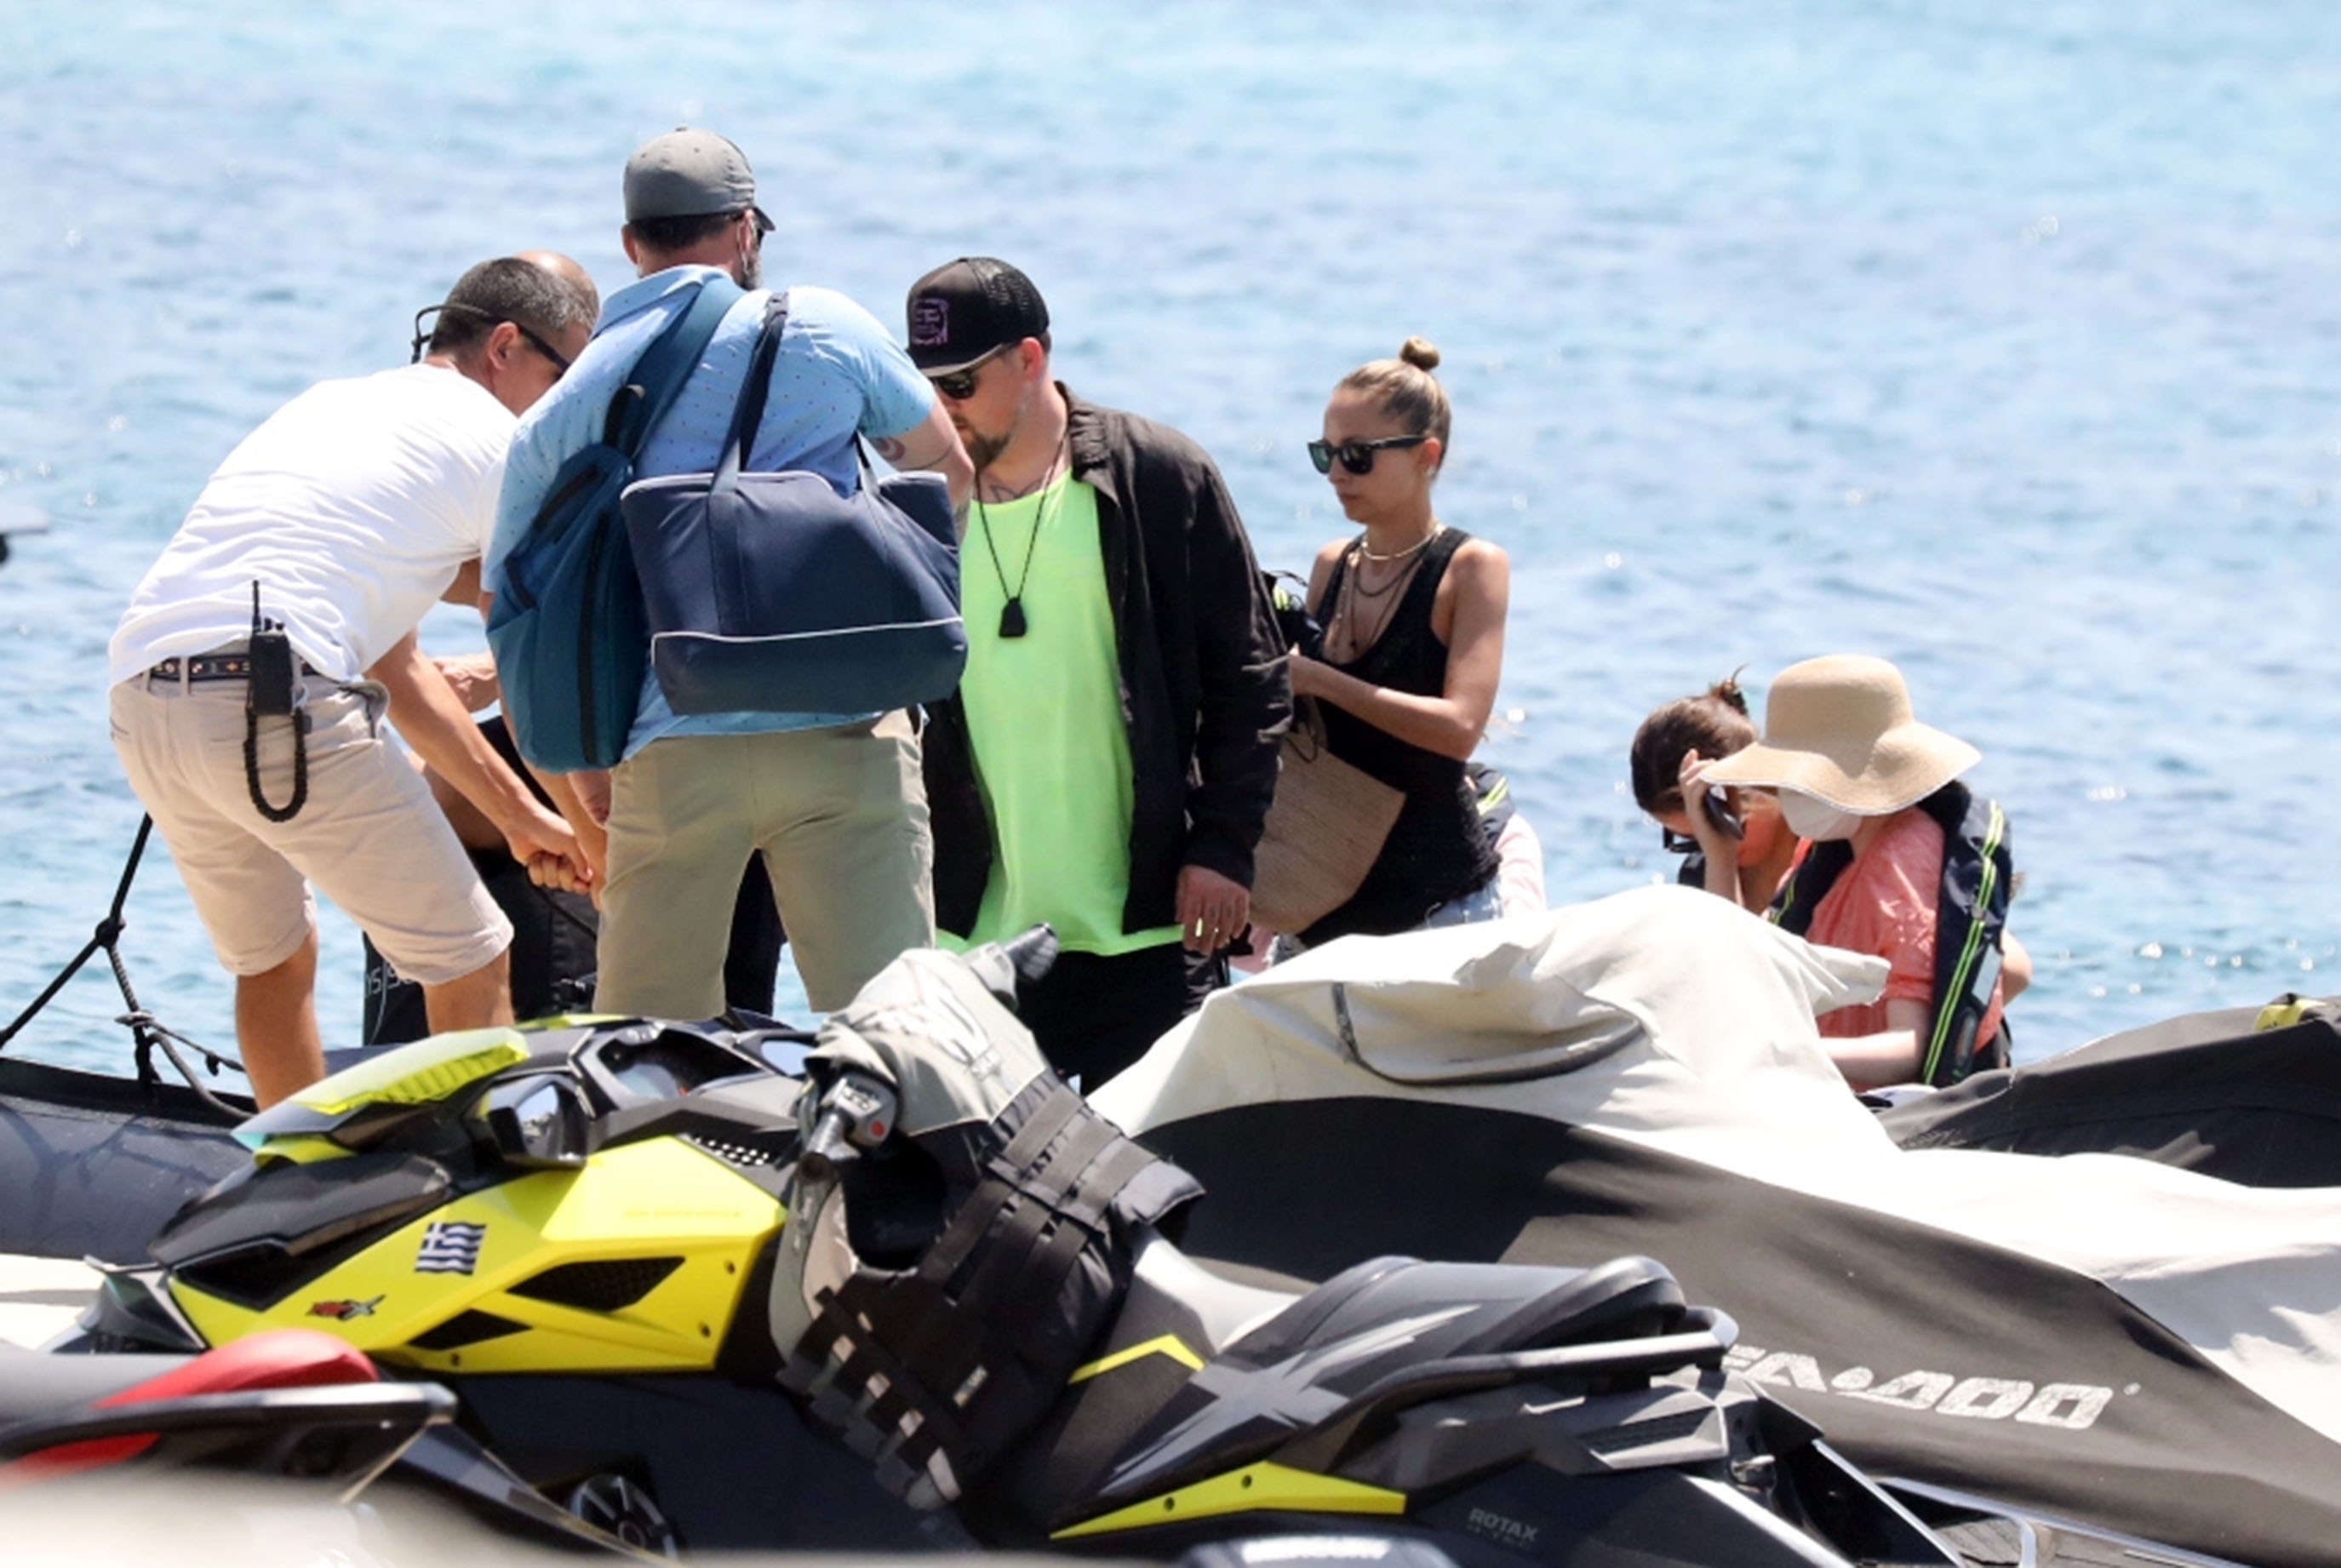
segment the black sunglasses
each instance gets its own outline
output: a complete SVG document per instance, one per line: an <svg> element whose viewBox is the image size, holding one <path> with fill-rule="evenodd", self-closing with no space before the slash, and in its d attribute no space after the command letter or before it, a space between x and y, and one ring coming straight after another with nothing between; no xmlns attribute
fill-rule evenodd
<svg viewBox="0 0 2341 1568"><path fill-rule="evenodd" d="M556 378L570 370L573 362L552 346L541 336L525 325L516 321L509 323L533 347L555 366Z"/></svg>
<svg viewBox="0 0 2341 1568"><path fill-rule="evenodd" d="M489 312L467 305L451 302L423 308L415 317L410 363L419 362L431 335L424 318L448 312L490 321L490 331L496 325L510 325L533 347L556 367L556 377L569 371L573 362L525 325L509 318L493 318Z"/></svg>
<svg viewBox="0 0 2341 1568"><path fill-rule="evenodd" d="M955 372L931 375L927 378L941 395L953 402L965 401L973 394L978 372L983 365L1017 345L1013 344L1002 344Z"/></svg>
<svg viewBox="0 0 2341 1568"><path fill-rule="evenodd" d="M1352 474L1362 475L1372 471L1377 453L1381 450L1407 448L1419 445L1430 438L1427 434L1342 442L1337 445L1321 440L1312 441L1306 444L1310 456L1319 474L1330 474L1333 460L1338 457L1345 469Z"/></svg>

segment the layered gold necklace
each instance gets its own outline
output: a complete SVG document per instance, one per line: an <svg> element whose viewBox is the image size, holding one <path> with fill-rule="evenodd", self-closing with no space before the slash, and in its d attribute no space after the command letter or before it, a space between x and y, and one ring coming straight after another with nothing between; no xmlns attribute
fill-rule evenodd
<svg viewBox="0 0 2341 1568"><path fill-rule="evenodd" d="M1385 554L1372 553L1362 534L1348 552L1342 584L1334 621L1347 645L1347 662L1353 662L1376 644L1388 626L1403 597L1400 590L1417 574L1426 549L1444 526L1434 518L1431 528L1420 541L1402 550ZM1366 564L1386 564L1396 562L1406 563L1379 587L1368 587L1364 581ZM1370 629L1360 634L1359 601L1380 601Z"/></svg>

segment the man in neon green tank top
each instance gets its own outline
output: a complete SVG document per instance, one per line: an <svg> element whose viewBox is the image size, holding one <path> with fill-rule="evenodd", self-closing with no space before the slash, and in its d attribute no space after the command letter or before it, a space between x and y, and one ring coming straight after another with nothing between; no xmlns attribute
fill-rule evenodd
<svg viewBox="0 0 2341 1568"><path fill-rule="evenodd" d="M1224 954L1248 925L1252 856L1271 797L1290 698L1285 664L1249 542L1215 466L1193 442L1168 427L1081 402L1051 377L1049 314L1023 273L991 258L961 258L921 277L908 297L911 358L929 376L979 472L961 552L961 588L971 655L959 694L935 710L925 749L939 933L968 944L1012 935L1042 920L1056 929L1064 953L1048 979L1026 996L1025 1016L1053 1064L1091 1089L1134 1059L1225 976Z"/></svg>

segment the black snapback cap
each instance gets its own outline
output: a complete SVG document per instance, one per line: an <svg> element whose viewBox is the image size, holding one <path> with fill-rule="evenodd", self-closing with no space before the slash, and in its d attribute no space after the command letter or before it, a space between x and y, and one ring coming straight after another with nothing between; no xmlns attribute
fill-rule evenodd
<svg viewBox="0 0 2341 1568"><path fill-rule="evenodd" d="M961 257L926 274L910 289L906 307L910 358L927 375L947 375L963 368L1003 345L1042 336L1050 327L1049 314L1039 292L1026 275L1009 264L989 257Z"/></svg>

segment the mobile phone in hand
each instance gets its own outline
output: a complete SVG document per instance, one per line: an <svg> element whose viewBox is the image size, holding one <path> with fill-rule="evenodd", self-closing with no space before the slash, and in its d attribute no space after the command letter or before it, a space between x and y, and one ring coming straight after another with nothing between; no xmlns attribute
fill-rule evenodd
<svg viewBox="0 0 2341 1568"><path fill-rule="evenodd" d="M1744 837L1744 826L1739 817L1732 811L1727 792L1721 786L1710 786L1706 790L1702 801L1702 808L1710 823L1728 837L1737 840Z"/></svg>

